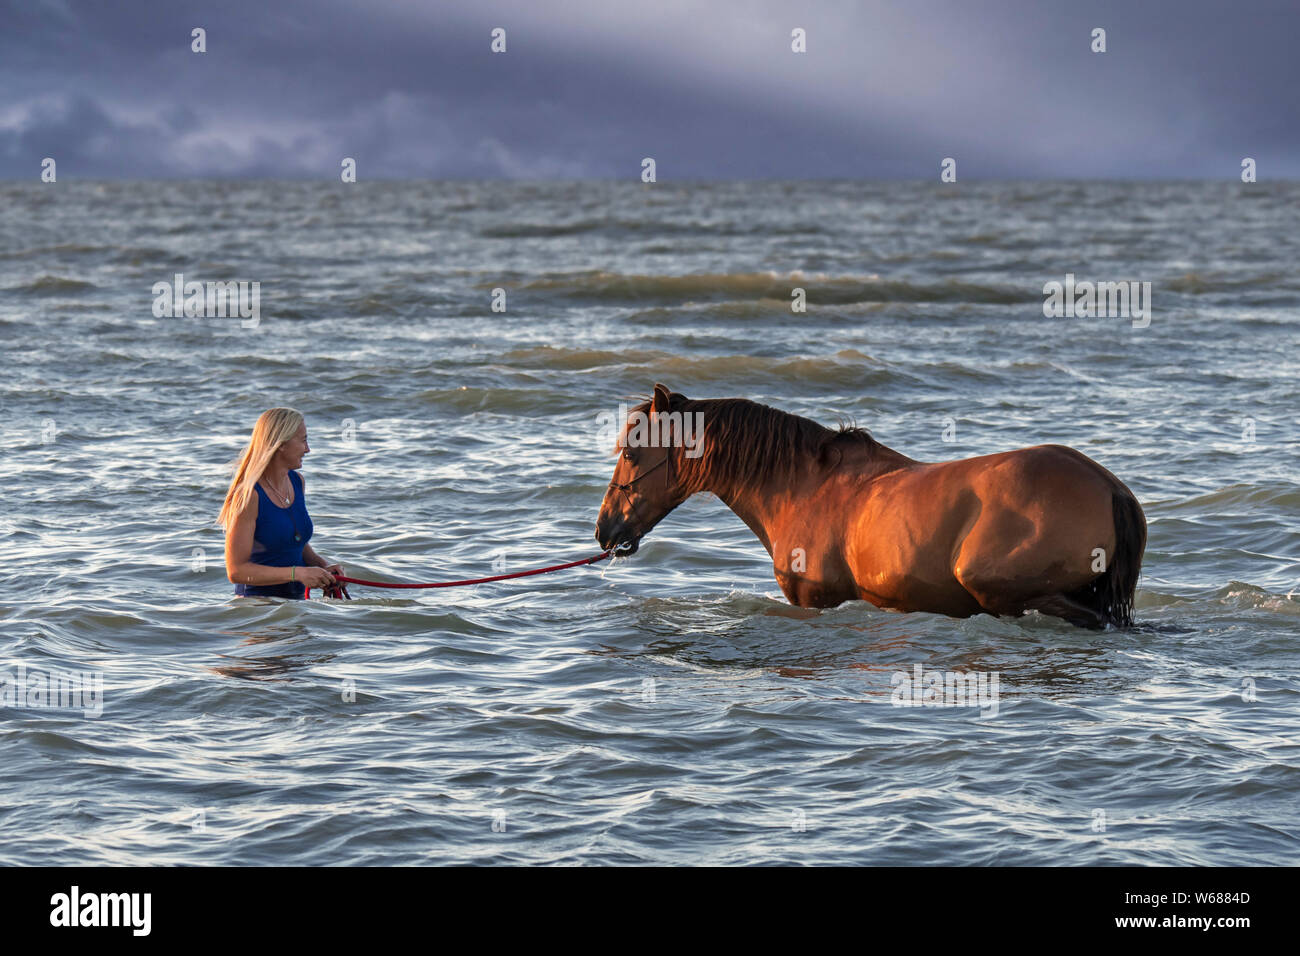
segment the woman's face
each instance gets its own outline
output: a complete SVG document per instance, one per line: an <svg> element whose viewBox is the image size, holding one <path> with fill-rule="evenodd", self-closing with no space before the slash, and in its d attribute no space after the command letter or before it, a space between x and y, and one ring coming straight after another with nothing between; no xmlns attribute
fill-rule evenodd
<svg viewBox="0 0 1300 956"><path fill-rule="evenodd" d="M276 453L284 467L288 470L296 470L301 468L303 456L310 451L307 439L307 431L305 421L299 428L295 435L283 443Z"/></svg>

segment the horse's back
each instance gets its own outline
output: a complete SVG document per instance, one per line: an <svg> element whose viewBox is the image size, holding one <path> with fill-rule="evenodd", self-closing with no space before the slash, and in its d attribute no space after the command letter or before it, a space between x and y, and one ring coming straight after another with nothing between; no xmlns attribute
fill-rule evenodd
<svg viewBox="0 0 1300 956"><path fill-rule="evenodd" d="M1109 500L1109 494L1116 489L1127 490L1119 480L1101 465L1076 450L1064 445L1044 444L969 458L940 462L916 462L882 476L872 482L882 496L893 497L901 493L920 496L937 506L951 506L959 499L967 499L972 495L980 502L1030 500L1046 495L1077 495L1090 489Z"/></svg>

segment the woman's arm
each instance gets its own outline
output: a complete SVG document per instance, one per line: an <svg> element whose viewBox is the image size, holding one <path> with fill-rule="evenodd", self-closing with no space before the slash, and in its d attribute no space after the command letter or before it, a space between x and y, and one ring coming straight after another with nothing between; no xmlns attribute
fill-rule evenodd
<svg viewBox="0 0 1300 956"><path fill-rule="evenodd" d="M256 586L272 585L297 581L309 587L320 587L334 583L332 575L318 567L291 568L256 564L250 560L255 533L258 508L258 497L254 493L245 507L236 517L232 527L227 530L225 556L228 581Z"/></svg>
<svg viewBox="0 0 1300 956"><path fill-rule="evenodd" d="M343 574L345 568L340 564L328 564L325 559L317 554L309 545L304 545L304 561L314 568L321 568L330 574L339 575Z"/></svg>

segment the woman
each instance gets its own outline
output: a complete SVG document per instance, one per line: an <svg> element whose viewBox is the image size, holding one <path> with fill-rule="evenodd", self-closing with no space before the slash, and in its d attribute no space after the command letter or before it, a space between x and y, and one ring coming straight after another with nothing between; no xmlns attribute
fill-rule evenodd
<svg viewBox="0 0 1300 956"><path fill-rule="evenodd" d="M309 546L314 527L305 507L302 476L296 471L309 449L304 417L292 408L271 408L258 417L250 442L235 464L235 472L217 522L226 530L225 558L228 577L237 595L304 598L306 588L324 588L335 583L334 575L343 573L341 565L330 565Z"/></svg>

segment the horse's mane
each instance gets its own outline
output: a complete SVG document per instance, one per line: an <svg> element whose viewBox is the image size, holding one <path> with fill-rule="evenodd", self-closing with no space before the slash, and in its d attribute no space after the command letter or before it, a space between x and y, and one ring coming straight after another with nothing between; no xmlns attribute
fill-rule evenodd
<svg viewBox="0 0 1300 956"><path fill-rule="evenodd" d="M668 411L684 415L703 412L705 454L695 459L686 458L678 448L673 458L684 490L692 493L709 488L735 488L762 475L775 475L795 481L813 467L838 464L839 457L827 462L822 456L831 449L846 446L876 448L880 445L867 431L853 423L841 422L837 429L830 429L812 420L745 399L692 399L674 398ZM635 409L648 415L652 403L647 400Z"/></svg>

